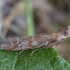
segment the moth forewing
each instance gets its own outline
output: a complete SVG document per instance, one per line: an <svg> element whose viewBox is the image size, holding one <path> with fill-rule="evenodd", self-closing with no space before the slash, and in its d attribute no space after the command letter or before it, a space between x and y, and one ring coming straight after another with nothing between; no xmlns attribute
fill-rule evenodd
<svg viewBox="0 0 70 70"><path fill-rule="evenodd" d="M70 36L70 26L67 27L69 28L61 29L60 30L50 33L46 34L48 33L36 35L35 36L23 37L18 37L10 38L6 38L0 41L0 50L12 50L10 51L22 50L31 49L38 48L44 45L46 48L52 46L56 45L60 42L64 40L65 38Z"/></svg>

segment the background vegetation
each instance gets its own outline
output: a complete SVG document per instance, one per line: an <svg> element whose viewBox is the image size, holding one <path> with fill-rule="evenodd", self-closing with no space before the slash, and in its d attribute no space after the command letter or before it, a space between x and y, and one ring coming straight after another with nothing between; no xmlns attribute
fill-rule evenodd
<svg viewBox="0 0 70 70"><path fill-rule="evenodd" d="M68 0L1 0L1 4L0 7L2 8L0 8L2 16L1 16L2 18L0 22L1 23L0 27L1 35L2 38L9 37L23 36L27 36L37 34L46 33L58 30L58 29L68 27L66 26L70 25L70 1ZM41 70L42 69L47 70L51 69L52 70L70 70L70 66L65 60L69 60L67 61L70 62L70 38L67 38L64 42L60 43L55 49L60 53L59 54L52 48L48 49L39 49L38 51L34 52L34 53L31 57L30 54L35 50L30 50L24 51L20 54L19 55L20 51L12 52L4 51L0 51L0 70L23 70L21 69L29 70L27 69L32 70L30 69L35 70L33 69L37 70ZM64 59L62 58L60 58L64 56ZM60 54L61 56L61 57L58 55ZM51 53L53 54L50 54Z"/></svg>

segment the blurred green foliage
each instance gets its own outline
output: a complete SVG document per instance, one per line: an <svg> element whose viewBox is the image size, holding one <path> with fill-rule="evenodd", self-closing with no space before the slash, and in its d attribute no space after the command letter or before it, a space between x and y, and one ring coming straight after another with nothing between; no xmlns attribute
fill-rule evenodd
<svg viewBox="0 0 70 70"><path fill-rule="evenodd" d="M34 29L33 16L33 10L32 6L33 8L31 1L32 0L25 0L25 7L26 13L25 11L26 15L26 24L27 36L34 35Z"/></svg>

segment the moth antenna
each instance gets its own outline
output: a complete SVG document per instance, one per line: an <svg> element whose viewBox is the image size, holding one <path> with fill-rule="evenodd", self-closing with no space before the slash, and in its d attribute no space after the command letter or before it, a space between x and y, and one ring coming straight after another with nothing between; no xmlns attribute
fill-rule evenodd
<svg viewBox="0 0 70 70"><path fill-rule="evenodd" d="M68 25L68 30L67 33L69 37L70 35L70 25Z"/></svg>

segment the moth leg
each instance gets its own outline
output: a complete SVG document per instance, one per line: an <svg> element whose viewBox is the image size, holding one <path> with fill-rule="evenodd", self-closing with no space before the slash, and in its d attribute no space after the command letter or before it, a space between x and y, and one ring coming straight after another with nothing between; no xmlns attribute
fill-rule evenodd
<svg viewBox="0 0 70 70"><path fill-rule="evenodd" d="M33 50L31 54L29 55L31 56L38 50L40 49L38 48L34 50Z"/></svg>
<svg viewBox="0 0 70 70"><path fill-rule="evenodd" d="M61 42L57 42L54 46L55 49L59 44Z"/></svg>
<svg viewBox="0 0 70 70"><path fill-rule="evenodd" d="M24 51L26 50L21 50L19 54L19 55Z"/></svg>
<svg viewBox="0 0 70 70"><path fill-rule="evenodd" d="M29 55L32 56L34 53L35 52L41 48L41 47L45 45L45 43L42 44L38 46L37 47L36 49L32 51L33 52Z"/></svg>
<svg viewBox="0 0 70 70"><path fill-rule="evenodd" d="M44 43L43 47L46 48L47 48L51 47L51 43L50 46L48 42L47 42L45 43Z"/></svg>
<svg viewBox="0 0 70 70"><path fill-rule="evenodd" d="M41 44L37 47L41 47L45 46L45 43Z"/></svg>

